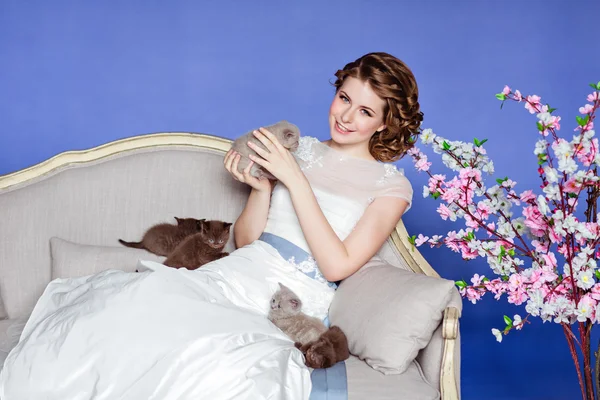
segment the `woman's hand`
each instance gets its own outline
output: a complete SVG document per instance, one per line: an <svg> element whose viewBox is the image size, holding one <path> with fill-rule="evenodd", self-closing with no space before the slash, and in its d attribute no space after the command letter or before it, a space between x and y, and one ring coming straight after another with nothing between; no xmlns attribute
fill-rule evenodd
<svg viewBox="0 0 600 400"><path fill-rule="evenodd" d="M264 128L253 131L254 136L266 147L266 150L259 147L251 142L248 142L248 146L257 153L260 157L249 155L251 160L262 167L269 172L281 182L289 188L291 183L304 176L297 162L289 150L282 146L278 140L271 132Z"/></svg>
<svg viewBox="0 0 600 400"><path fill-rule="evenodd" d="M251 161L241 174L238 170L238 165L241 158L240 154L230 149L225 156L224 163L226 170L237 180L250 186L254 189L260 192L270 193L271 189L271 182L265 178L256 178L250 174L250 169L255 162Z"/></svg>

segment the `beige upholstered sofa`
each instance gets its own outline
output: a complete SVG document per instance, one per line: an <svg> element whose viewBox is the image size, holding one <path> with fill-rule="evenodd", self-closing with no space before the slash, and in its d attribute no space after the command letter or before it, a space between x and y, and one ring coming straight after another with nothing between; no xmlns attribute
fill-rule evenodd
<svg viewBox="0 0 600 400"><path fill-rule="evenodd" d="M113 142L88 150L63 153L35 166L0 177L0 295L4 306L0 305L0 351L4 351L1 363L14 343L8 336L14 335L15 323L30 313L46 285L54 278L72 275L85 275L107 268L132 268L113 261L139 257L141 250L125 249L116 242L117 238L138 238L148 225L161 221L173 221L174 215L234 221L244 206L248 191L246 186L235 181L223 170L223 156L231 144L230 140L203 134L177 133L160 133L133 137ZM371 367L373 360L361 353L347 360L348 400L419 399L456 400L460 398L460 341L458 323L461 307L460 295L454 291L445 305L429 319L434 322L423 346L413 345L416 357L402 373L385 374ZM382 259L396 267L434 282L442 280L415 248L410 245L405 227L400 223L379 254ZM404 299L403 306L391 310L390 325L398 318L409 318L409 311L419 308ZM373 299L394 297L396 288L392 286L387 293L370 293ZM357 273L351 290L359 290L355 297L361 297L360 289L369 285L355 280L363 278ZM226 246L233 250L233 240ZM345 281L338 290L341 296ZM335 307L342 309L341 299ZM407 330L414 325L408 320Z"/></svg>

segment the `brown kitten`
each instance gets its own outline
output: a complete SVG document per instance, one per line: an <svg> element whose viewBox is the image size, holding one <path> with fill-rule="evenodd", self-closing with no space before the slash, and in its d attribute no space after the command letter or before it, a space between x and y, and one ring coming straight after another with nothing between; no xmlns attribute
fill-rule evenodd
<svg viewBox="0 0 600 400"><path fill-rule="evenodd" d="M332 326L315 341L304 345L297 341L295 345L305 355L305 364L311 368L328 368L341 361L348 359L350 355L346 336L340 328L336 326Z"/></svg>
<svg viewBox="0 0 600 400"><path fill-rule="evenodd" d="M230 229L231 223L215 220L201 221L201 228L200 232L189 236L174 249L164 262L164 265L176 268L185 268L191 270L196 269L207 263L228 255L228 253L222 251L229 239Z"/></svg>
<svg viewBox="0 0 600 400"><path fill-rule="evenodd" d="M200 220L191 218L181 218L175 217L177 225L166 223L157 224L148 229L140 242L128 242L118 238L118 240L123 246L134 248L143 249L160 256L167 256L189 235L199 232L201 227L201 223L204 219Z"/></svg>
<svg viewBox="0 0 600 400"><path fill-rule="evenodd" d="M280 121L275 124L265 127L269 131L274 135L283 146L293 152L297 149L299 142L300 132L297 126L286 121ZM238 170L241 174L251 161L248 156L251 154L257 157L257 153L247 145L248 140L263 149L266 147L253 135L252 130L234 141L232 145L232 149L241 155L238 165ZM264 177L268 179L276 180L271 174L255 163L250 168L250 174L257 178Z"/></svg>
<svg viewBox="0 0 600 400"><path fill-rule="evenodd" d="M280 289L272 296L268 318L273 323L295 342L306 343L312 342L318 339L320 335L326 331L327 329L323 322L317 318L309 316L301 311L302 303L296 294L290 289L281 283L279 283Z"/></svg>

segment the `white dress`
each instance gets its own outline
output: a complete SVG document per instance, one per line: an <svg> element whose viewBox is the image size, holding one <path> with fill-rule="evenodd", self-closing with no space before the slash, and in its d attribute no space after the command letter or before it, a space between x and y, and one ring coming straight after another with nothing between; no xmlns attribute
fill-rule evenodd
<svg viewBox="0 0 600 400"><path fill-rule="evenodd" d="M149 261L140 262L151 271L128 273L112 270L81 278L54 280L49 284L36 305L24 329L19 343L8 356L0 376L0 396L1 400L174 399L211 399L308 399L311 389L310 370L304 366L303 357L290 340L266 318L270 298L282 282L296 292L303 301L305 312L325 320L336 286L326 281L312 258L296 217L287 188L279 183L273 191L265 235L290 244L297 254L305 253L308 258L287 257L283 248L278 251L267 239L259 240L197 270L174 269ZM311 137L303 137L295 156L311 185L323 212L340 239L347 237L372 200L379 196L397 196L412 202L412 189L405 176L392 165L345 156Z"/></svg>

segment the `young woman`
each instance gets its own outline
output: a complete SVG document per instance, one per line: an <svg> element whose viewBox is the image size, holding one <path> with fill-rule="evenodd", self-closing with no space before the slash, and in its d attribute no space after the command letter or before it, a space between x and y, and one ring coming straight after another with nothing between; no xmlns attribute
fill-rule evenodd
<svg viewBox="0 0 600 400"><path fill-rule="evenodd" d="M0 398L5 400L22 399L308 399L311 389L310 373L294 343L266 319L271 297L282 282L302 299L304 313L326 320L337 283L355 272L376 254L412 201L412 189L407 179L390 162L402 157L412 145L422 120L414 75L400 60L386 53L370 53L349 64L336 73L335 94L329 112L330 140L323 142L305 135L293 155L283 148L269 132L261 128L255 135L268 149L252 160L272 173L279 181L273 188L271 182L250 177L248 168L242 175L237 172L238 156L230 151L225 157L225 167L235 178L253 187L246 206L233 228L238 250L197 270L174 269L148 261L142 261L151 271L134 274L111 270L86 277L51 282L36 305L16 348L10 353L0 374Z"/></svg>

